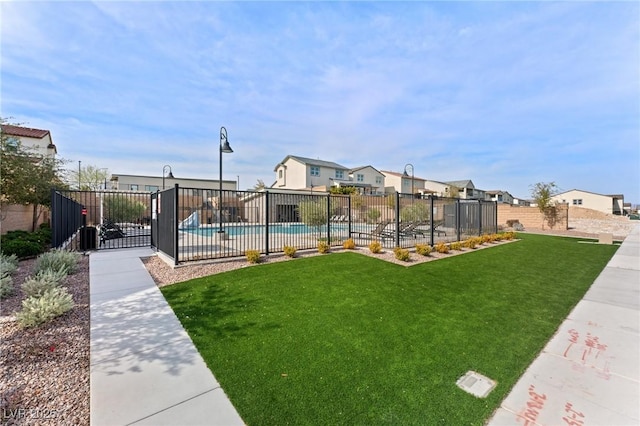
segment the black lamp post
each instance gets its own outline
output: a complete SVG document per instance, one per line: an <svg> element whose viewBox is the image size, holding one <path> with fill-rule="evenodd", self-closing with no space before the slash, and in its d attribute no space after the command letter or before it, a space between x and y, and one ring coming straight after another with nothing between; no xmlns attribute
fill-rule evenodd
<svg viewBox="0 0 640 426"><path fill-rule="evenodd" d="M228 142L227 135L227 131L225 127L221 127L220 134L219 159L219 226L218 233L224 233L222 217L222 153L234 153L230 146Z"/></svg>
<svg viewBox="0 0 640 426"><path fill-rule="evenodd" d="M165 175L167 178L174 179L174 177L172 173L172 170L170 165L165 165L164 167L163 165L162 180L162 185L163 191L165 188ZM169 169L169 173L170 174L166 175L166 171L167 167Z"/></svg>
<svg viewBox="0 0 640 426"><path fill-rule="evenodd" d="M412 199L414 196L414 166L410 163L409 163L405 165L404 172L403 176L404 176L408 177L407 168L409 166L411 166L411 189Z"/></svg>

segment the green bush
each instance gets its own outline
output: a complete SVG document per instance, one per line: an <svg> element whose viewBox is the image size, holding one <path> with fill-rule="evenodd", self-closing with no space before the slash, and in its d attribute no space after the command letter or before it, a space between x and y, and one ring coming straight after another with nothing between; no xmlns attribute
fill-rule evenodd
<svg viewBox="0 0 640 426"><path fill-rule="evenodd" d="M26 328L33 327L39 325L65 313L73 308L74 304L72 298L65 287L57 287L46 291L39 297L29 297L22 302L22 310L16 314L17 320L21 327Z"/></svg>
<svg viewBox="0 0 640 426"><path fill-rule="evenodd" d="M39 297L49 290L59 286L60 282L67 276L66 268L61 268L59 271L49 270L40 271L36 276L28 277L22 285L22 289L26 296L27 297Z"/></svg>
<svg viewBox="0 0 640 426"><path fill-rule="evenodd" d="M248 262L252 264L256 264L260 262L260 252L257 250L247 250L245 253Z"/></svg>
<svg viewBox="0 0 640 426"><path fill-rule="evenodd" d="M5 275L11 275L17 270L18 266L18 259L15 254L9 255L0 254L0 275L4 276Z"/></svg>
<svg viewBox="0 0 640 426"><path fill-rule="evenodd" d="M1 250L3 255L14 255L21 259L34 256L41 254L44 250L43 246L39 243L25 240L21 239L10 239L2 242Z"/></svg>
<svg viewBox="0 0 640 426"><path fill-rule="evenodd" d="M295 256L297 251L295 247L291 246L284 246L283 250L285 255L290 258L296 257Z"/></svg>
<svg viewBox="0 0 640 426"><path fill-rule="evenodd" d="M9 275L4 275L0 277L0 299L4 298L12 294L13 292L13 280L11 276Z"/></svg>
<svg viewBox="0 0 640 426"><path fill-rule="evenodd" d="M34 268L36 274L47 269L55 271L59 271L64 268L68 274L73 274L75 271L81 255L77 253L61 250L52 250L39 256L36 261Z"/></svg>
<svg viewBox="0 0 640 426"><path fill-rule="evenodd" d="M410 254L408 250L407 249L403 249L399 247L395 247L393 251L396 259L406 262L410 260Z"/></svg>
<svg viewBox="0 0 640 426"><path fill-rule="evenodd" d="M416 244L416 252L421 255L425 256L429 256L432 251L432 247L427 244Z"/></svg>
<svg viewBox="0 0 640 426"><path fill-rule="evenodd" d="M382 252L382 246L380 242L378 241L372 241L368 246L371 253L377 254Z"/></svg>

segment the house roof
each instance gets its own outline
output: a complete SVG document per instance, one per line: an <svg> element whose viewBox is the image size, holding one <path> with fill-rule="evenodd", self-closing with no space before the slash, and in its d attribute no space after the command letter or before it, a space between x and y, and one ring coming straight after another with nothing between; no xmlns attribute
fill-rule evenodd
<svg viewBox="0 0 640 426"><path fill-rule="evenodd" d="M53 149L57 154L57 149L53 141L49 130L37 129L5 124L2 124L1 127L3 133L13 136L22 137L41 139L46 138L44 137L49 136L50 142L47 147L49 149Z"/></svg>
<svg viewBox="0 0 640 426"><path fill-rule="evenodd" d="M274 172L277 171L278 166L288 161L286 160L292 159L297 161L303 164L310 165L315 165L328 168L341 169L346 171L350 169L337 163L318 159L314 159L292 155L288 155L274 168Z"/></svg>
<svg viewBox="0 0 640 426"><path fill-rule="evenodd" d="M398 177L407 177L404 173L400 173L391 171L386 171L384 170L380 172L385 175L390 175ZM422 178L415 176L412 178L415 180L425 181L427 180ZM408 177L411 178L411 176Z"/></svg>
<svg viewBox="0 0 640 426"><path fill-rule="evenodd" d="M610 195L597 193L594 192L577 189L571 189L573 190L565 191L554 195L557 196L555 197L575 191L585 193L602 196L604 197L608 197L616 199L624 199L624 195L622 194L614 194Z"/></svg>
<svg viewBox="0 0 640 426"><path fill-rule="evenodd" d="M470 180L462 180L458 181L453 181L445 182L446 184L460 188L470 188L475 189L475 187L472 181Z"/></svg>
<svg viewBox="0 0 640 426"><path fill-rule="evenodd" d="M350 169L349 172L349 173L353 173L366 168L370 168L374 170L379 173L382 173L374 167L370 165L365 165L367 166L362 166Z"/></svg>
<svg viewBox="0 0 640 426"><path fill-rule="evenodd" d="M46 136L51 134L48 130L37 129L18 126L12 125L8 125L2 124L2 129L3 133L14 136L34 138L43 138Z"/></svg>
<svg viewBox="0 0 640 426"><path fill-rule="evenodd" d="M491 195L507 194L511 195L508 191L500 190L488 190L484 191L486 194Z"/></svg>

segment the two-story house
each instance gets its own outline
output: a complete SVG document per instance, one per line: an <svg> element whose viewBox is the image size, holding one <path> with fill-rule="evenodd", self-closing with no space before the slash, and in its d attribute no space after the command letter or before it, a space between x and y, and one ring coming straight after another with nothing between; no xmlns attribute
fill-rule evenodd
<svg viewBox="0 0 640 426"><path fill-rule="evenodd" d="M305 189L321 191L328 191L331 187L352 186L358 188L361 193L369 194L382 193L384 189L384 175L371 166L356 167L352 169L334 162L297 156L289 155L273 168L276 175L276 180L272 187L278 189L300 190Z"/></svg>
<svg viewBox="0 0 640 426"><path fill-rule="evenodd" d="M509 192L500 190L489 190L485 192L485 200L495 201L499 203L510 204L514 204L514 198Z"/></svg>
<svg viewBox="0 0 640 426"><path fill-rule="evenodd" d="M36 129L12 125L2 124L1 129L4 136L7 137L8 145L21 143L20 144L24 147L31 150L35 153L43 156L54 157L57 153L56 147L52 140L51 134L49 130Z"/></svg>
<svg viewBox="0 0 640 426"><path fill-rule="evenodd" d="M425 191L425 179L409 175L406 173L401 173L390 171L382 171L385 177L385 184L386 182L385 192L389 193L398 192L404 194L423 194L431 191Z"/></svg>

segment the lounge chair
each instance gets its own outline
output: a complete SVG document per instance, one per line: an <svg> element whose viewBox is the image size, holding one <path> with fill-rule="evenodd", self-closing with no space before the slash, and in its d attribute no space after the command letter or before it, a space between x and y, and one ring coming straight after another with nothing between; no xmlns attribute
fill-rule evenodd
<svg viewBox="0 0 640 426"><path fill-rule="evenodd" d="M383 239L390 239L394 237L394 232L386 229L388 225L394 223L390 220L385 220L385 221L378 223L376 227L372 231L368 232L356 232L359 238Z"/></svg>
<svg viewBox="0 0 640 426"><path fill-rule="evenodd" d="M100 227L99 233L100 239L100 246L107 240L115 239L120 238L124 238L126 235L119 225L108 219L105 219Z"/></svg>

